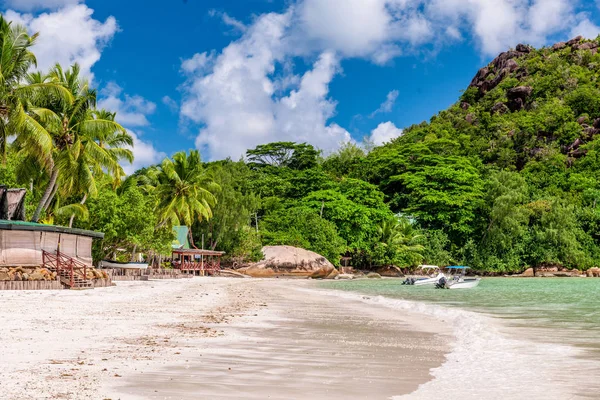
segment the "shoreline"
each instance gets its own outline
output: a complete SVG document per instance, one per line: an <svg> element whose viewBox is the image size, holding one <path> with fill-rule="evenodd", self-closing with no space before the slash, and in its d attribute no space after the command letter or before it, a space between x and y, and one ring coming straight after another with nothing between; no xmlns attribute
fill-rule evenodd
<svg viewBox="0 0 600 400"><path fill-rule="evenodd" d="M0 327L0 353L4 367L0 374L0 393L3 398L102 398L106 399L165 398L322 398L333 399L356 398L388 398L410 393L433 378L429 371L443 364L452 339L450 330L433 318L423 318L410 313L391 313L358 300L334 298L314 286L310 281L219 278L196 278L189 280L134 282L118 282L118 286L91 291L31 292L3 292L0 296L5 306L0 312L0 318L7 322Z"/></svg>

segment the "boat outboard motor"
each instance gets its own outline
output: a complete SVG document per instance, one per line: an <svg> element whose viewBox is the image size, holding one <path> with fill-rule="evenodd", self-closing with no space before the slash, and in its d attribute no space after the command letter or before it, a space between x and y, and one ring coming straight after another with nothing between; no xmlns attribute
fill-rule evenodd
<svg viewBox="0 0 600 400"><path fill-rule="evenodd" d="M447 282L445 277L441 277L438 282L437 282L435 287L438 288L442 289L445 288Z"/></svg>
<svg viewBox="0 0 600 400"><path fill-rule="evenodd" d="M402 284L405 285L414 285L414 284L416 280L415 278L406 278L408 279L404 280Z"/></svg>

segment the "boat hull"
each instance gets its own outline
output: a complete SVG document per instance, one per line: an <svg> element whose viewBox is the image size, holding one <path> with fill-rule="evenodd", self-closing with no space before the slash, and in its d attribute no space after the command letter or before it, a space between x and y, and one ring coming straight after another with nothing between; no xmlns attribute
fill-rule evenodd
<svg viewBox="0 0 600 400"><path fill-rule="evenodd" d="M147 269L149 265L148 263L122 263L111 261L103 260L102 263L102 268L110 268L131 269Z"/></svg>
<svg viewBox="0 0 600 400"><path fill-rule="evenodd" d="M477 287L481 280L480 278L473 278L471 279L467 279L455 282L447 282L446 284L446 288L449 289L465 289Z"/></svg>
<svg viewBox="0 0 600 400"><path fill-rule="evenodd" d="M439 275L433 278L420 279L415 281L413 285L415 286L434 285L439 282L440 278L444 276L443 274L439 274Z"/></svg>

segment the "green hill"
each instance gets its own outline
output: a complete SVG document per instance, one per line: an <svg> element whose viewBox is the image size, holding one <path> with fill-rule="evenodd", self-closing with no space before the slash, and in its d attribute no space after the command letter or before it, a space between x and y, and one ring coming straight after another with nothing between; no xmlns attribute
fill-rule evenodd
<svg viewBox="0 0 600 400"><path fill-rule="evenodd" d="M600 195L600 134L600 38L592 41L578 38L546 48L536 49L523 45L501 54L478 72L457 103L432 118L430 122L412 126L391 143L373 150L367 157L363 177L381 188L393 211L414 216L430 237L431 258L436 258L435 250L446 251L455 259L493 271L516 271L527 265L558 265L583 269L599 263L600 215L597 205Z"/></svg>

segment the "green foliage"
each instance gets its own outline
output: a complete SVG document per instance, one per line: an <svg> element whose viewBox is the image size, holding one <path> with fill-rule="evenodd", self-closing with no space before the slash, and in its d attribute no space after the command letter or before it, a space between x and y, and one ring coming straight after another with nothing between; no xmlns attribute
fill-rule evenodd
<svg viewBox="0 0 600 400"><path fill-rule="evenodd" d="M338 234L337 229L335 224L320 217L317 212L309 208L303 207L293 207L288 209L272 213L263 219L262 237L264 245L289 245L304 248L315 252L322 255L335 265L339 265L340 256L344 251L346 246L344 241Z"/></svg>
<svg viewBox="0 0 600 400"><path fill-rule="evenodd" d="M572 108L576 115L587 114L592 118L596 118L600 117L600 90L597 88L589 86L579 86L565 97L566 103Z"/></svg>
<svg viewBox="0 0 600 400"><path fill-rule="evenodd" d="M157 200L154 195L147 193L137 186L132 186L120 194L108 187L101 188L97 197L90 200L88 206L90 216L88 221L79 221L76 226L85 229L91 229L104 232L105 236L103 240L95 245L94 252L94 259L99 260L105 258L111 258L115 255L125 261L129 261L133 252L161 254L169 254L174 235L170 227L157 228L158 223L157 214L153 211Z"/></svg>
<svg viewBox="0 0 600 400"><path fill-rule="evenodd" d="M279 167L286 167L297 170L313 168L317 165L319 153L314 147L306 143L298 144L291 142L276 142L258 146L254 149L247 151L247 158L251 166L258 167L270 166Z"/></svg>
<svg viewBox="0 0 600 400"><path fill-rule="evenodd" d="M386 265L417 266L424 258L423 254L425 250L423 244L425 237L414 226L407 218L393 218L382 222L377 228L378 237L378 241L374 247L371 256L375 264Z"/></svg>

